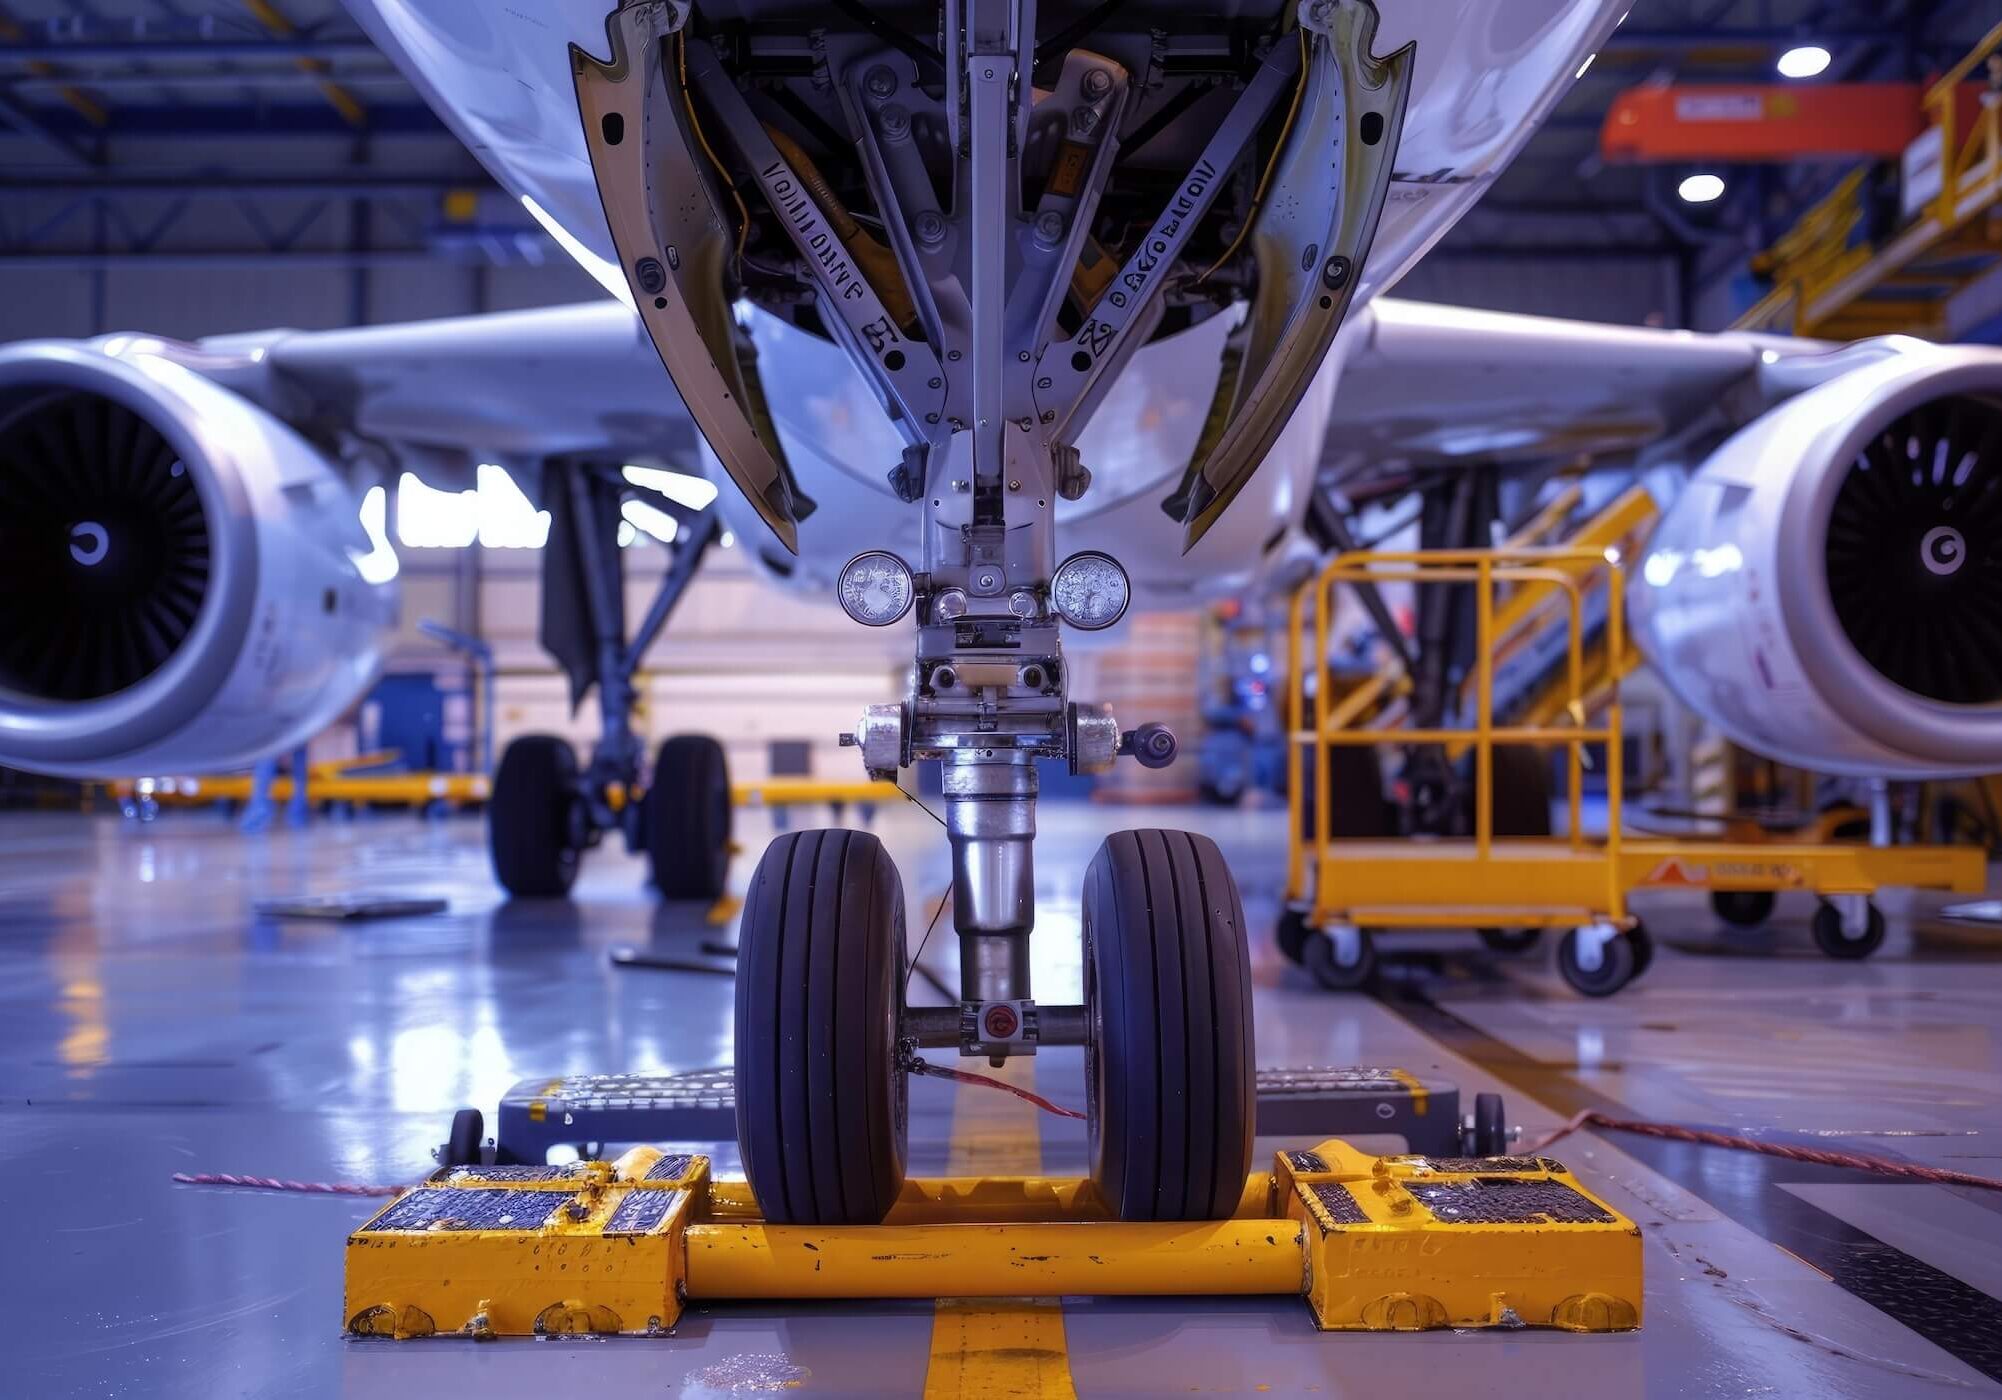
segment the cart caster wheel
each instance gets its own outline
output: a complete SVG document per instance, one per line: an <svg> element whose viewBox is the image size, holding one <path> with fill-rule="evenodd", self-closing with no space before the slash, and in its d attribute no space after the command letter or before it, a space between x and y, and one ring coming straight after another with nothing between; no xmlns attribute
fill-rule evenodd
<svg viewBox="0 0 2002 1400"><path fill-rule="evenodd" d="M1085 1055L1089 1157L1095 1190L1115 1218L1131 1221L1175 1221L1229 1218L1239 1203L1252 1158L1256 1103L1252 995L1243 911L1235 882L1216 844L1207 837L1178 831L1143 830L1115 833L1101 845L1085 875L1082 914L1088 1034Z"/></svg>
<svg viewBox="0 0 2002 1400"><path fill-rule="evenodd" d="M1508 1137L1503 1098L1499 1093L1483 1092L1475 1096L1472 1126L1466 1135L1468 1155L1485 1158L1507 1155Z"/></svg>
<svg viewBox="0 0 2002 1400"><path fill-rule="evenodd" d="M1304 911L1288 909L1283 911L1275 927L1275 941L1282 954L1288 961L1298 965L1303 963L1306 945L1315 935L1307 925Z"/></svg>
<svg viewBox="0 0 2002 1400"><path fill-rule="evenodd" d="M1373 936L1366 930L1350 930L1352 937L1330 933L1314 933L1309 939L1304 950L1303 963L1322 987L1337 991L1360 990L1373 979L1377 966L1377 956Z"/></svg>
<svg viewBox="0 0 2002 1400"><path fill-rule="evenodd" d="M751 879L739 928L735 1012L735 1081L741 1088L736 1101L737 1132L745 1171L763 1217L774 1224L856 1225L881 1223L899 1194L905 1175L908 1100L898 1046L906 962L903 889L893 863L874 834L840 829L781 834L766 850Z"/></svg>
<svg viewBox="0 0 2002 1400"><path fill-rule="evenodd" d="M1635 977L1639 958L1639 949L1629 937L1615 933L1602 944L1595 966L1588 968L1582 962L1587 929L1575 929L1566 933L1559 944L1557 961L1561 976L1576 991L1585 996L1598 997L1610 996Z"/></svg>
<svg viewBox="0 0 2002 1400"><path fill-rule="evenodd" d="M648 851L653 879L666 899L715 900L726 888L732 829L731 789L723 747L708 735L678 735L663 741L644 800Z"/></svg>
<svg viewBox="0 0 2002 1400"><path fill-rule="evenodd" d="M1518 954L1530 951L1540 942L1543 931L1539 928L1507 929L1490 928L1476 930L1482 942L1490 951L1502 954Z"/></svg>
<svg viewBox="0 0 2002 1400"><path fill-rule="evenodd" d="M465 1108L457 1111L454 1115L449 1133L440 1155L440 1165L447 1167L481 1165L481 1150L484 1137L484 1125L482 1112L475 1108Z"/></svg>
<svg viewBox="0 0 2002 1400"><path fill-rule="evenodd" d="M495 775L488 807L489 844L495 877L511 897L562 897L568 893L577 874L584 841L576 826L578 775L575 755L568 742L551 735L526 735L508 744Z"/></svg>
<svg viewBox="0 0 2002 1400"><path fill-rule="evenodd" d="M1824 954L1832 958L1847 960L1860 960L1868 957L1880 947L1885 938L1886 926L1883 915L1874 902L1865 903L1864 928L1855 934L1847 928L1840 909L1834 903L1823 901L1817 909L1812 919L1812 931L1816 944Z"/></svg>
<svg viewBox="0 0 2002 1400"><path fill-rule="evenodd" d="M1655 952L1655 941L1643 922L1636 920L1625 936L1634 951L1635 958L1632 976L1635 980L1645 974L1651 966Z"/></svg>
<svg viewBox="0 0 2002 1400"><path fill-rule="evenodd" d="M1718 918L1735 927L1748 929L1763 925L1772 915L1776 902L1776 895L1773 891L1751 890L1720 890L1712 893L1710 899L1712 909Z"/></svg>

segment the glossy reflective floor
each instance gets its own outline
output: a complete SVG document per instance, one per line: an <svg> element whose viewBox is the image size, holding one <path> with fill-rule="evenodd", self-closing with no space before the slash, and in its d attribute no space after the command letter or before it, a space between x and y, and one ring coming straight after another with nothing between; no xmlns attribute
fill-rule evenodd
<svg viewBox="0 0 2002 1400"><path fill-rule="evenodd" d="M420 1175L455 1106L487 1105L525 1075L728 1063L732 984L727 976L615 969L606 952L621 943L694 954L709 930L698 908L660 906L643 891L639 863L610 849L593 854L572 904L503 905L489 878L478 823L385 816L245 839L209 813L169 813L150 825L47 815L0 818L0 1174L8 1209L0 1310L8 1324L0 1393L11 1395L703 1395L771 1391L878 1397L922 1392L934 1333L932 1304L695 1308L666 1341L357 1343L341 1337L341 1242L369 1201L176 1187L173 1171L225 1171L316 1180L402 1183ZM1077 885L1099 835L1117 825L1185 825L1211 831L1234 862L1254 929L1262 1064L1392 1063L1508 1094L1511 1118L1535 1136L1581 1108L1850 1148L2002 1176L2002 933L1958 930L1929 917L1938 900L1891 897L1892 939L1870 963L1838 966L1813 952L1802 903L1785 902L1770 932L1727 935L1698 900L1677 896L1647 910L1663 948L1646 980L1608 1001L1572 997L1541 952L1503 960L1458 937L1406 936L1376 997L1320 994L1266 942L1283 853L1283 817L1047 805L1042 812L1037 993L1048 1000L1077 996ZM1065 1302L1063 1362L1078 1394L1947 1396L1996 1390L2002 1360L2002 1194L1889 1180L1610 1133L1573 1137L1557 1153L1646 1232L1647 1325L1639 1335L1318 1335L1292 1300ZM913 1164L921 1171L1082 1167L1082 1133L988 1093L926 1081L914 1085ZM449 913L351 926L258 920L253 899L335 890L446 897ZM945 849L929 819L909 808L879 815L920 929L945 885ZM1053 1052L1035 1066L1040 1090L1080 1102L1076 1052ZM952 938L938 935L924 961L953 981ZM747 852L760 851L770 826L758 815L740 823Z"/></svg>

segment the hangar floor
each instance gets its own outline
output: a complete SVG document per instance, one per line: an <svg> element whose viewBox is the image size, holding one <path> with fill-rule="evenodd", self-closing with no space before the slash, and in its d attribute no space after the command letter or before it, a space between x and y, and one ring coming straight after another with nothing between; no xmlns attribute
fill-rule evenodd
<svg viewBox="0 0 2002 1400"><path fill-rule="evenodd" d="M711 1066L728 1060L731 982L720 976L613 969L605 950L623 942L692 951L706 933L699 910L649 900L635 859L594 854L572 904L499 904L476 823L385 817L245 840L212 816L180 813L148 825L43 815L0 820L0 1058L13 1067L0 1104L0 1186L9 1205L0 1313L8 1322L7 1392L28 1395L695 1395L783 1389L834 1396L920 1394L935 1341L932 1304L696 1308L668 1341L356 1343L340 1335L341 1241L371 1202L173 1186L174 1171L228 1171L317 1180L409 1182L455 1106L485 1104L528 1073ZM1638 1335L1470 1334L1318 1336L1292 1300L1065 1302L1034 1394L1080 1394L1931 1396L1994 1390L2002 1379L2002 1194L1911 1184L1632 1136L1576 1136L1557 1153L1645 1230L1647 1325ZM1606 1002L1572 997L1541 953L1503 961L1460 939L1413 935L1376 997L1323 995L1261 940L1255 950L1261 1064L1396 1063L1508 1094L1511 1117L1535 1136L1581 1108L1829 1143L1993 1176L2002 1171L2002 937L1958 932L1893 899L1891 942L1868 964L1835 965L1812 951L1801 906L1785 903L1770 933L1730 935L1686 896L1648 910L1662 951L1646 980ZM1116 825L1199 825L1233 858L1255 931L1269 928L1283 847L1280 814L1113 810L1049 804L1042 813L1039 996L1075 997L1077 886L1099 833ZM913 1085L914 1168L1080 1169L1082 1132L996 1095L925 1080ZM257 921L252 898L336 889L449 897L446 915L348 926ZM945 849L927 818L909 809L879 816L922 924L945 884ZM1041 1058L1037 1086L1060 1100L1081 1100L1075 1051ZM925 958L951 978L952 939L938 935ZM760 850L770 828L744 821L746 850Z"/></svg>

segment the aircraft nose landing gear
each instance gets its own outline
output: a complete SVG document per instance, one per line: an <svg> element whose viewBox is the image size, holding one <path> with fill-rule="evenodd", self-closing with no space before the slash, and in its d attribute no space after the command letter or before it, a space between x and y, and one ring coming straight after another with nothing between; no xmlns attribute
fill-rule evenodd
<svg viewBox="0 0 2002 1400"><path fill-rule="evenodd" d="M1091 1180L1108 1213L1121 1220L1225 1219L1238 1207L1251 1163L1256 1100L1249 964L1241 899L1219 849L1208 837L1180 831L1132 830L1108 836L1087 871L1083 901L1085 992L1082 1006L1036 1006L1027 993L1026 933L974 933L960 1008L910 1008L902 1003L907 963L903 893L895 865L873 834L829 829L781 835L767 850L751 882L740 928L735 1029L738 1139L747 1175L766 1220L789 1224L875 1224L885 1219L903 1186L908 1124L904 1046L948 1046L998 1059L1045 1045L1083 1045ZM978 917L983 894L967 902Z"/></svg>

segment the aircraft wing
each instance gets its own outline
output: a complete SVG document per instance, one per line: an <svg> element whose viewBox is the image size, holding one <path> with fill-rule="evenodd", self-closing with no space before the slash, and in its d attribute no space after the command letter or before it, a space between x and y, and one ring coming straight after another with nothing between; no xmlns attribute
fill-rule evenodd
<svg viewBox="0 0 2002 1400"><path fill-rule="evenodd" d="M481 461L537 461L550 456L600 453L626 460L663 459L685 465L694 461L697 441L694 424L637 319L622 303L607 301L331 331L277 331L205 339L199 351L238 367L210 375L258 401L307 433L376 443L437 487L453 486L457 468Z"/></svg>
<svg viewBox="0 0 2002 1400"><path fill-rule="evenodd" d="M1615 326L1377 298L1350 323L1324 453L1324 464L1339 482L1385 467L1489 463L1632 451L1704 424L1735 426L1796 386L1780 382L1773 369L1783 360L1828 359L1824 343L1743 333L1702 333Z"/></svg>

